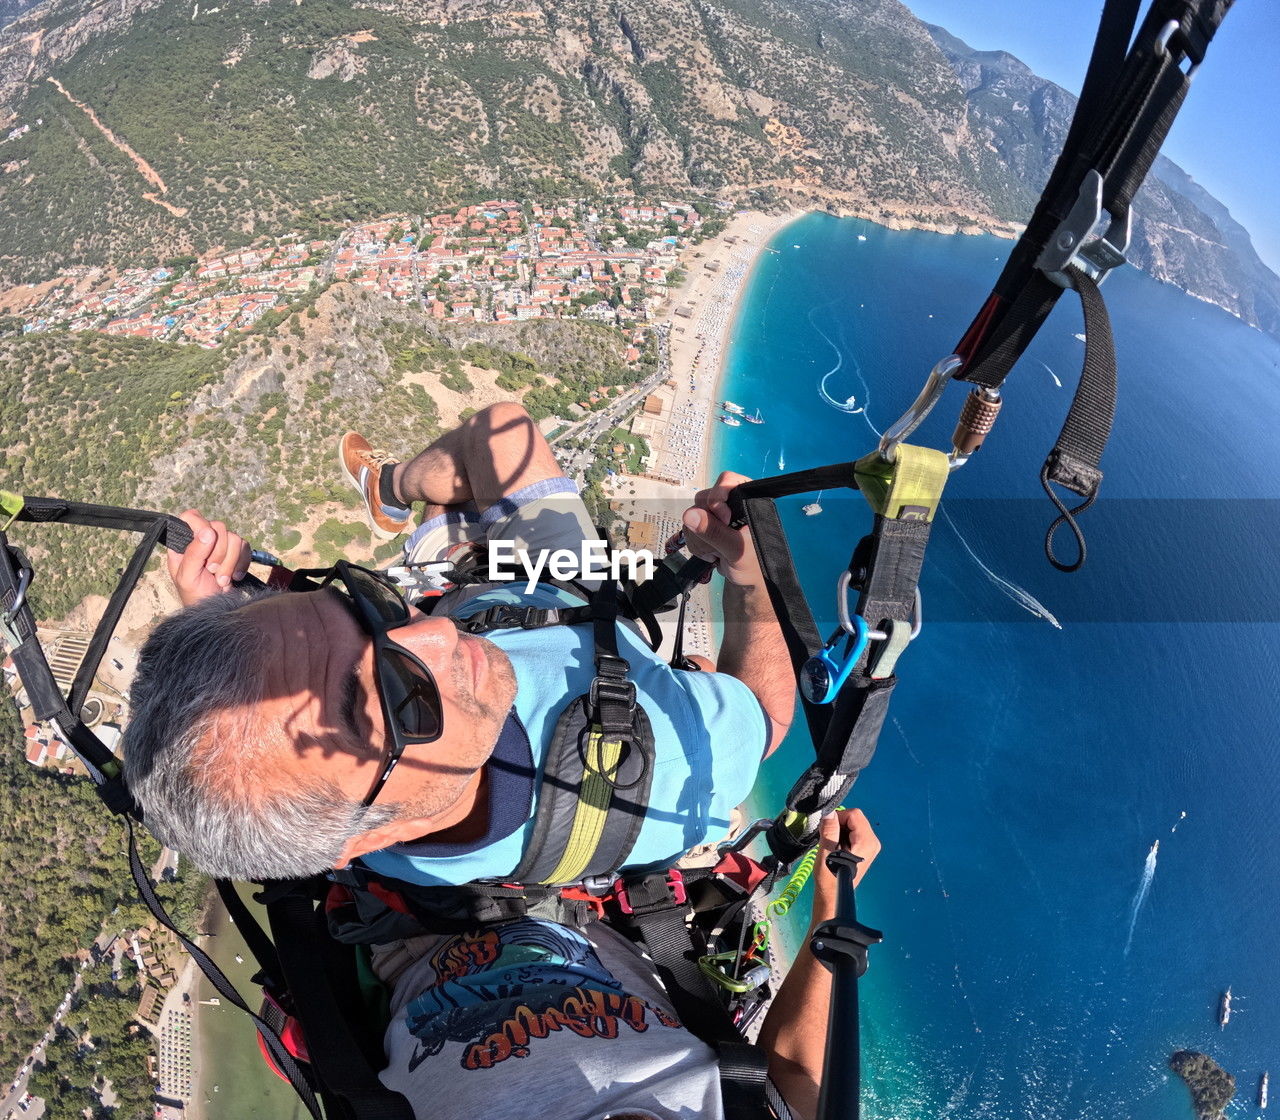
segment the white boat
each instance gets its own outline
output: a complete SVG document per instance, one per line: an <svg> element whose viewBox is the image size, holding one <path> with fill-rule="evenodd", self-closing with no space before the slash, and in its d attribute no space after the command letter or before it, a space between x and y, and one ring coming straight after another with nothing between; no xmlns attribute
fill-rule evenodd
<svg viewBox="0 0 1280 1120"><path fill-rule="evenodd" d="M721 403L721 407L727 412L739 416L745 415L745 409L741 406L729 400L726 400Z"/></svg>
<svg viewBox="0 0 1280 1120"><path fill-rule="evenodd" d="M718 418L721 423L731 427L741 427L741 421L733 416L727 415L721 415Z"/></svg>
<svg viewBox="0 0 1280 1120"><path fill-rule="evenodd" d="M781 471L785 470L785 451L780 451L777 470Z"/></svg>
<svg viewBox="0 0 1280 1120"><path fill-rule="evenodd" d="M1229 986L1221 997L1218 1018L1220 1029L1224 1029L1230 1019L1232 1011L1232 994L1231 989Z"/></svg>
<svg viewBox="0 0 1280 1120"><path fill-rule="evenodd" d="M1258 1106L1261 1109L1266 1109L1268 1104L1269 1071L1264 1071L1261 1076L1259 1085Z"/></svg>
<svg viewBox="0 0 1280 1120"><path fill-rule="evenodd" d="M743 419L750 423L758 425L765 423L758 407L754 415L747 414L743 414Z"/></svg>
<svg viewBox="0 0 1280 1120"><path fill-rule="evenodd" d="M1078 341L1085 342L1087 341L1087 336L1083 333L1075 333L1074 336Z"/></svg>
<svg viewBox="0 0 1280 1120"><path fill-rule="evenodd" d="M822 491L820 491L813 502L805 504L802 508L802 512L807 516L816 516L822 512L822 507L820 504L820 499L822 495Z"/></svg>

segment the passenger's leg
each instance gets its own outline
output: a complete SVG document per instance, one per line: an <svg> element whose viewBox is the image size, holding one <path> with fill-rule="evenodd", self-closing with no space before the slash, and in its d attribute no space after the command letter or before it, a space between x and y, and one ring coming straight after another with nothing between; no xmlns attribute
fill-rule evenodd
<svg viewBox="0 0 1280 1120"><path fill-rule="evenodd" d="M480 513L503 498L539 481L564 477L551 449L525 410L515 403L503 403L486 408L440 438L411 461L397 465L393 476L395 491L402 503L425 502L429 506L456 507L473 501ZM442 510L427 510L428 517Z"/></svg>

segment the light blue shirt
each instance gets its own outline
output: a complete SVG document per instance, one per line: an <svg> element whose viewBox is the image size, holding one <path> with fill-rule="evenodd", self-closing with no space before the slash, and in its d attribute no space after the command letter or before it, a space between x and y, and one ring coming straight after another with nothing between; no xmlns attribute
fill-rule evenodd
<svg viewBox="0 0 1280 1120"><path fill-rule="evenodd" d="M763 710L753 693L737 679L724 674L672 669L628 625L617 625L619 653L631 664L628 676L651 723L655 740L655 767L649 805L627 867L670 866L690 849L726 835L732 809L743 801L752 787L765 748L767 730ZM402 843L366 856L362 862L380 875L426 885L454 885L481 879L502 879L516 869L531 834L538 784L527 775L513 779L522 757L540 782L546 752L558 720L568 703L588 691L595 674L592 629L588 623L528 630L498 630L485 634L511 658L517 684L514 712L528 737L528 753L510 721L490 766L490 833L478 843L453 845L425 842ZM527 595L520 584L488 591L466 603L457 613L463 617L501 602L548 608L579 601L545 586ZM528 814L509 820L514 803L530 805Z"/></svg>

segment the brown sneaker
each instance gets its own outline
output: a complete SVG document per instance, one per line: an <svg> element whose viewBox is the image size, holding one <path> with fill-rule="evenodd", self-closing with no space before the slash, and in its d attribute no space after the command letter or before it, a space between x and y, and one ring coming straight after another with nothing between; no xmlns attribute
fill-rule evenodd
<svg viewBox="0 0 1280 1120"><path fill-rule="evenodd" d="M408 530L411 517L410 511L401 507L389 506L382 501L380 490L380 478L382 470L393 468L397 463L387 452L373 449L366 439L355 432L347 432L341 439L339 449L340 460L346 477L361 495L365 505L368 521L374 534L384 540L391 540Z"/></svg>

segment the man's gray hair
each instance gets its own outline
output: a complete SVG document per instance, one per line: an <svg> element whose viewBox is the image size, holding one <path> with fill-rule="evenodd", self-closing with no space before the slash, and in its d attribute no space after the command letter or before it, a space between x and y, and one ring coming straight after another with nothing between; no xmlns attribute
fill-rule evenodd
<svg viewBox="0 0 1280 1120"><path fill-rule="evenodd" d="M232 593L211 596L161 622L143 647L132 689L130 721L122 742L127 785L142 808L146 825L160 842L185 854L198 869L213 876L241 879L275 879L307 876L332 868L348 840L392 820L396 811L382 806L361 807L332 783L319 778L309 783L279 781L272 763L280 749L274 729L263 727L253 709L262 698L264 635L241 607L281 592L265 591L248 594Z"/></svg>

